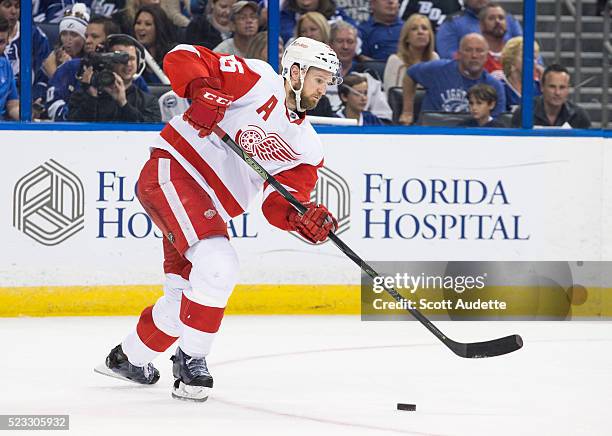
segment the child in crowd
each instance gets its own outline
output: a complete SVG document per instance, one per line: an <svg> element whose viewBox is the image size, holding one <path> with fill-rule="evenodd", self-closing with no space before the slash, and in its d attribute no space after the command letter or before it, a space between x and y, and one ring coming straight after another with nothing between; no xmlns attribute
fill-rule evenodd
<svg viewBox="0 0 612 436"><path fill-rule="evenodd" d="M343 105L336 114L339 118L351 118L357 120L359 126L368 125L383 125L382 121L376 116L370 112L364 110L367 104L368 100L367 94L368 86L367 78L363 76L351 73L344 77L342 84L338 86L338 93Z"/></svg>
<svg viewBox="0 0 612 436"><path fill-rule="evenodd" d="M497 102L497 94L495 88L489 85L481 83L474 86L469 89L467 94L469 103L469 107L472 118L467 120L461 124L461 126L472 127L505 127L502 122L494 119L491 115L491 113Z"/></svg>

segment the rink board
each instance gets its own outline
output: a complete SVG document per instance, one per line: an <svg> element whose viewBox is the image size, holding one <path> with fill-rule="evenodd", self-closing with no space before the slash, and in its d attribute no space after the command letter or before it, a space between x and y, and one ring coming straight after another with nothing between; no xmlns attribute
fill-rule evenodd
<svg viewBox="0 0 612 436"><path fill-rule="evenodd" d="M504 137L480 136L322 135L327 158L315 196L340 218L340 237L367 260L611 260L611 235L603 230L612 225L612 196L610 139L596 138ZM156 132L85 132L3 131L3 143L21 145L12 149L10 164L3 169L1 189L6 208L0 219L0 233L3 243L0 279L0 315L36 314L129 314L156 298L161 288L161 237L134 196L134 185ZM238 313L358 313L360 271L329 242L315 248L297 237L271 227L262 216L256 199L247 214L232 221L229 231L241 261L241 280L229 307Z"/></svg>

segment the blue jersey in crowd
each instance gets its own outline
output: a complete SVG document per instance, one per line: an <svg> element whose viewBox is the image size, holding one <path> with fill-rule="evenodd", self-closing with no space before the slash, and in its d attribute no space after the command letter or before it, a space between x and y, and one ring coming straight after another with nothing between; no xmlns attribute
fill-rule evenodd
<svg viewBox="0 0 612 436"><path fill-rule="evenodd" d="M47 85L47 77L42 69L42 64L51 52L48 39L44 33L37 26L33 26L32 31L33 36L32 45L32 81L33 85L32 96L33 100L44 97ZM20 34L19 23L17 23L17 29L14 38L10 41L5 50L5 54L8 58L12 68L16 83L19 83L20 63Z"/></svg>
<svg viewBox="0 0 612 436"><path fill-rule="evenodd" d="M360 24L358 29L360 37L362 41L362 54L375 60L386 61L390 55L397 53L397 47L400 34L403 24L402 20L398 18L394 24L390 25L375 22L372 16L370 19Z"/></svg>
<svg viewBox="0 0 612 436"><path fill-rule="evenodd" d="M33 26L32 31L33 36L32 45L32 71L35 73L41 68L44 61L49 55L51 52L48 39L38 26ZM16 79L18 80L20 69L20 34L19 23L16 24L17 29L14 37L6 47L5 54L8 58L10 62Z"/></svg>
<svg viewBox="0 0 612 436"><path fill-rule="evenodd" d="M459 43L462 37L470 33L481 33L480 24L477 13L468 8L461 12L446 20L438 29L436 33L436 41L435 48L441 59L452 59L454 54L459 49ZM517 36L522 36L522 30L520 24L508 13L506 17L507 27L504 37L504 41Z"/></svg>
<svg viewBox="0 0 612 436"><path fill-rule="evenodd" d="M478 79L470 79L460 74L458 60L438 60L416 64L410 67L407 72L411 79L424 87L426 92L421 109L423 111L469 112L467 92L474 85L484 83L494 87L497 93L497 103L492 113L494 117L505 111L506 106L505 92L502 83L484 71Z"/></svg>
<svg viewBox="0 0 612 436"><path fill-rule="evenodd" d="M72 93L81 87L79 82L76 76L79 72L81 60L79 57L63 63L57 70L49 82L49 86L46 97L46 107L50 119L58 121L66 120L68 112L68 102ZM148 87L142 77L138 77L133 83L133 85L148 93Z"/></svg>
<svg viewBox="0 0 612 436"><path fill-rule="evenodd" d="M6 105L8 101L18 99L18 96L15 82L11 66L9 60L4 55L0 55L0 119L6 119Z"/></svg>

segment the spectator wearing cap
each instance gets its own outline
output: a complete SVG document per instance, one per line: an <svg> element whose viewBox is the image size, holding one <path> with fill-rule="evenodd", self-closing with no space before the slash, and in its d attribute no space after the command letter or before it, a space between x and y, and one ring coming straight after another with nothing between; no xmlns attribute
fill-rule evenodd
<svg viewBox="0 0 612 436"><path fill-rule="evenodd" d="M398 15L399 11L399 4L398 0L371 0L371 4L372 14L369 20L362 22L359 26L359 36L363 42L361 54L372 59L386 62L389 56L397 52L397 47L403 23Z"/></svg>
<svg viewBox="0 0 612 436"><path fill-rule="evenodd" d="M491 3L490 0L464 0L465 7L463 11L448 19L439 27L436 33L436 49L441 58L452 59L459 47L459 43L464 36L470 33L480 33L480 24L479 15L480 11ZM522 30L520 25L512 15L506 13L506 30L502 41L506 41L513 37L522 35Z"/></svg>
<svg viewBox="0 0 612 436"><path fill-rule="evenodd" d="M534 111L533 118L534 126L569 128L580 128L587 129L591 127L591 122L589 117L585 110L568 100L570 89L570 74L568 69L558 64L552 64L545 69L542 78L542 95L534 98ZM521 107L513 113L512 124L515 127L520 127L522 114Z"/></svg>
<svg viewBox="0 0 612 436"><path fill-rule="evenodd" d="M10 63L7 57L3 54L8 43L9 35L9 21L0 16L0 120L8 119L15 120L19 120L19 101L14 77Z"/></svg>
<svg viewBox="0 0 612 436"><path fill-rule="evenodd" d="M62 120L66 120L68 108L67 103L72 93L76 90L80 88L78 77L82 76L81 58L75 58L61 65L53 76L49 81L45 104L48 118L55 121ZM85 56L103 48L106 39L108 35L117 34L120 32L118 25L108 17L100 16L92 16L87 27L85 35L85 47L84 45ZM141 76L135 80L134 84L145 91L147 91L146 84Z"/></svg>
<svg viewBox="0 0 612 436"><path fill-rule="evenodd" d="M337 8L333 0L287 0L281 8L280 15L280 34L285 44L293 36L297 21L300 16L308 12L319 12L326 18L331 25L336 22L341 21L346 21L356 26L356 22L341 8Z"/></svg>
<svg viewBox="0 0 612 436"><path fill-rule="evenodd" d="M79 58L83 56L85 43L85 34L90 16L84 3L75 3L72 8L66 10L66 14L59 23L60 39L57 45L53 51L44 62L43 67L48 77L52 77L59 66L73 58Z"/></svg>
<svg viewBox="0 0 612 436"><path fill-rule="evenodd" d="M252 39L257 33L259 22L259 10L257 2L242 0L235 3L232 7L232 12L230 16L230 27L233 33L233 37L223 41L213 49L215 52L224 53L241 57L245 57L250 43Z"/></svg>
<svg viewBox="0 0 612 436"><path fill-rule="evenodd" d="M20 31L19 27L20 9L20 4L19 0L0 0L0 16L6 19L9 23L9 40L8 45L5 50L5 56L9 59L17 85L19 83L20 61ZM42 75L41 68L45 59L49 56L50 50L48 39L38 26L33 26L32 33L32 70L35 76L34 82L38 81ZM36 97L35 93L32 97Z"/></svg>
<svg viewBox="0 0 612 436"><path fill-rule="evenodd" d="M204 46L212 50L224 40L231 37L230 20L231 8L236 0L213 0L208 2L208 13L197 16L192 19L186 29L185 42L191 44Z"/></svg>
<svg viewBox="0 0 612 436"><path fill-rule="evenodd" d="M454 112L468 112L469 108L467 93L471 87L480 83L488 84L494 88L498 98L492 113L495 118L506 109L504 89L500 81L492 77L484 70L488 49L486 41L480 34L473 33L463 36L456 60L440 60L415 64L409 68L404 79L403 94L404 98L403 111L399 120L401 124L411 125L414 121L413 104L417 84L421 85L426 90L422 105L422 110L431 111Z"/></svg>

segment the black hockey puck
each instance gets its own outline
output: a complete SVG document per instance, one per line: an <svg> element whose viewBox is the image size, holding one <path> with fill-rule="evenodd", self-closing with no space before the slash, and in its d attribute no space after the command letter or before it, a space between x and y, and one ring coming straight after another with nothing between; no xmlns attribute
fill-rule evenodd
<svg viewBox="0 0 612 436"><path fill-rule="evenodd" d="M398 403L397 404L397 410L412 411L416 411L416 404Z"/></svg>

